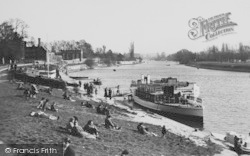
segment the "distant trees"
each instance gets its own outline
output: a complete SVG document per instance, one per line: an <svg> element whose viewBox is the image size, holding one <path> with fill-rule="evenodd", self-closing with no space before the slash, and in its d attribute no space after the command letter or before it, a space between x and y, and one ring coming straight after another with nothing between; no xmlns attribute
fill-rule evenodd
<svg viewBox="0 0 250 156"><path fill-rule="evenodd" d="M157 53L157 55L155 59L153 59L159 61L163 61L167 60L167 58L165 52L160 53L162 54Z"/></svg>
<svg viewBox="0 0 250 156"><path fill-rule="evenodd" d="M176 53L173 54L168 56L168 60L178 61L181 63L186 64L190 62L197 61L206 61L225 62L232 62L239 61L244 62L248 59L250 58L250 47L242 44L243 43L239 43L239 48L237 49L230 49L227 44L222 44L221 50L220 50L215 46L210 47L205 51L200 52L198 53L194 53L187 50L181 50Z"/></svg>

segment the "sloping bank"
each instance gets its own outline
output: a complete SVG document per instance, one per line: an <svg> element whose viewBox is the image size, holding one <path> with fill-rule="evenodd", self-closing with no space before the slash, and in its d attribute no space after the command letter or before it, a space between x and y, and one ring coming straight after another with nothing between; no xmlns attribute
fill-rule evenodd
<svg viewBox="0 0 250 156"><path fill-rule="evenodd" d="M223 62L192 62L185 65L198 68L210 69L217 70L229 71L244 72L250 72L250 63L239 63Z"/></svg>
<svg viewBox="0 0 250 156"><path fill-rule="evenodd" d="M122 105L119 106L116 102L106 100L105 102L109 104L115 122L119 125L123 127L121 132L113 132L102 127L99 127L101 140L84 140L81 138L70 136L77 152L81 155L113 155L117 154L125 148L128 149L131 155L230 155L236 155L232 152L223 150L222 146L213 143L213 139L206 138L206 136L201 132L194 132L192 128L183 125L167 119L160 119L160 116L137 112L136 114L132 113L126 109L121 109ZM30 143L37 144L42 142L45 143L59 143L66 135L56 130L56 127L65 125L68 121L69 117L78 116L80 125L85 125L90 118L96 123L100 124L104 122L105 116L96 114L95 110L81 107L80 102L84 100L84 99L74 102L66 101L61 98L62 94L61 90L56 90L53 92L53 96L43 93L39 94L37 99L24 100L26 99L21 97L22 91L16 90L17 84L1 83L0 86L1 90L0 91L0 126L0 136L3 142L11 144L12 143ZM37 111L35 106L41 97L49 98L51 102L56 100L58 103L59 112L53 114L61 116L60 121L55 122L44 119L39 119L26 116L31 111ZM156 133L160 137L146 136L136 133L137 122L147 122L147 125L152 132ZM165 124L169 130L169 133L165 139L161 138L159 125ZM90 100L97 101L94 106L98 106L98 98L91 98ZM127 116L121 116L122 112L126 112Z"/></svg>

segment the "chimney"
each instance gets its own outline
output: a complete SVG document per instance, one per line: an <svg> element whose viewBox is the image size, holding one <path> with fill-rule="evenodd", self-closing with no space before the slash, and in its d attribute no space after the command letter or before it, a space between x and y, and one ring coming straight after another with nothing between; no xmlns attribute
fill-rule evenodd
<svg viewBox="0 0 250 156"><path fill-rule="evenodd" d="M147 84L150 84L150 75L147 75Z"/></svg>
<svg viewBox="0 0 250 156"><path fill-rule="evenodd" d="M38 38L38 47L42 46L41 45L41 38Z"/></svg>

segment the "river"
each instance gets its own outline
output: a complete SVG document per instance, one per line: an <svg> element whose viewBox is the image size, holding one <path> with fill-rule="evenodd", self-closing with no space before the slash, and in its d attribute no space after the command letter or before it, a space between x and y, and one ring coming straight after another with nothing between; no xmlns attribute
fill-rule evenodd
<svg viewBox="0 0 250 156"><path fill-rule="evenodd" d="M244 134L248 134L250 130L250 74L241 72L220 71L216 70L198 69L182 65L172 62L168 63L164 62L149 61L145 63L134 65L125 65L117 67L112 67L90 70L86 70L70 75L87 76L90 78L95 78L99 77L103 81L103 86L112 87L119 85L122 91L128 91L132 80L136 80L141 78L141 74L145 75L150 74L152 80L170 77L174 77L181 81L185 81L196 82L200 87L200 91L204 106L205 106L204 113L204 129L210 131L220 133L224 133L228 131L233 131ZM166 65L170 63L170 67Z"/></svg>

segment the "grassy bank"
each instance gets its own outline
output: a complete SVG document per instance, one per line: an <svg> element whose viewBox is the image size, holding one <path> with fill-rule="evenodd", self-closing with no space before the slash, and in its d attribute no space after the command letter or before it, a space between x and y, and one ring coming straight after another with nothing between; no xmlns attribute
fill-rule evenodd
<svg viewBox="0 0 250 156"><path fill-rule="evenodd" d="M77 154L87 156L104 156L120 154L124 149L128 150L131 156L154 155L160 156L161 155L213 155L220 152L221 148L214 144L208 141L206 146L198 146L189 139L186 139L169 132L165 139L160 137L147 136L137 133L136 130L137 123L116 118L117 116L122 115L124 110L113 107L111 108L111 112L114 117L114 122L123 127L120 132L112 131L105 129L104 126L99 126L100 134L100 139L94 140L89 140L73 136L59 131L58 126L65 126L71 116L77 116L79 119L79 125L84 126L88 120L92 120L97 124L101 125L104 121L105 116L97 114L94 109L79 106L81 101L72 102L66 101L62 99L62 92L58 90L54 90L54 95L52 96L42 92L38 95L37 99L32 99L26 100L22 95L23 91L16 90L17 84L11 84L8 82L0 83L0 135L1 139L4 143L11 144L15 143L19 144L24 143L28 144L46 143L50 144L55 143L61 143L63 138L67 136L71 138L75 150ZM42 97L49 98L51 103L56 100L58 103L59 113L47 111L50 113L60 117L59 121L54 121L42 118L38 118L27 116L32 111L37 111L38 100ZM151 131L161 136L161 127L153 125L146 124Z"/></svg>
<svg viewBox="0 0 250 156"><path fill-rule="evenodd" d="M223 62L193 62L186 65L199 68L209 69L218 70L230 71L243 72L250 72L250 63L239 63Z"/></svg>

